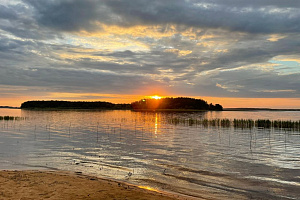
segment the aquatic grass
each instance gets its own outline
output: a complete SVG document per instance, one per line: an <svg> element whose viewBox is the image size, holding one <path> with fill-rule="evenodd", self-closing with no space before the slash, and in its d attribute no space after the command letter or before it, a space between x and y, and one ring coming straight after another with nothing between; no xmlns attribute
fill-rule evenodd
<svg viewBox="0 0 300 200"><path fill-rule="evenodd" d="M255 126L259 128L270 128L272 124L273 123L269 120L265 120L259 119L255 121Z"/></svg>
<svg viewBox="0 0 300 200"><path fill-rule="evenodd" d="M251 119L234 119L233 122L233 126L236 128L253 128L255 125L255 121Z"/></svg>
<svg viewBox="0 0 300 200"><path fill-rule="evenodd" d="M25 117L11 116L0 116L0 120L7 120L5 121L12 120L25 120L26 118Z"/></svg>
<svg viewBox="0 0 300 200"><path fill-rule="evenodd" d="M294 121L274 120L272 121L268 119L259 119L255 120L251 119L232 119L234 120L226 119L205 119L181 118L175 117L177 118L170 118L166 120L170 124L176 125L195 126L199 126L210 127L208 126L217 127L224 127L245 128L246 128L250 129L255 128L271 129L269 128L287 129L296 131L300 131L300 120L298 121Z"/></svg>

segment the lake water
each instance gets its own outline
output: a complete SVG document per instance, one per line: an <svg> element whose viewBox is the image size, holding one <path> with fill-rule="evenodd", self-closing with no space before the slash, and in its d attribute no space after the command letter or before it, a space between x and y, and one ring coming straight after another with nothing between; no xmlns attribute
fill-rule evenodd
<svg viewBox="0 0 300 200"><path fill-rule="evenodd" d="M257 111L253 112L230 111L214 112L196 112L192 113L113 111L30 111L14 109L0 109L0 116L8 115L25 117L25 120L0 121L0 169L55 169L64 170L124 181L152 189L171 191L199 198L218 199L279 199L300 199L300 131L277 129L240 129L232 127L223 128L221 127L176 125L168 123L168 119L178 117L182 118L209 119L220 118L235 119L243 119L300 120L300 112Z"/></svg>

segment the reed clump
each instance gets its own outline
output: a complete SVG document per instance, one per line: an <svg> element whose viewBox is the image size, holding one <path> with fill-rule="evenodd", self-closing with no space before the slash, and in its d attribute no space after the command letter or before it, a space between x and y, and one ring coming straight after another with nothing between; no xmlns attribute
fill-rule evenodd
<svg viewBox="0 0 300 200"><path fill-rule="evenodd" d="M234 119L233 122L233 126L237 128L254 128L255 124L255 121L251 119Z"/></svg>
<svg viewBox="0 0 300 200"><path fill-rule="evenodd" d="M289 129L299 131L300 131L300 120L298 121L291 121L278 120L260 119L256 120L250 119L232 119L234 120L226 119L206 119L180 118L176 117L178 118L171 118L167 119L167 122L174 125L180 125L178 124L189 126L197 126L201 125L205 127L211 126L214 127L225 127L246 128L250 128L248 129L257 128L264 128L268 129L268 128Z"/></svg>
<svg viewBox="0 0 300 200"><path fill-rule="evenodd" d="M300 130L300 120L298 121L286 121L276 120L271 123L273 123L273 127L278 128L285 128L289 129Z"/></svg>
<svg viewBox="0 0 300 200"><path fill-rule="evenodd" d="M7 120L5 121L12 120L24 120L25 118L24 117L10 116L0 116L0 120Z"/></svg>

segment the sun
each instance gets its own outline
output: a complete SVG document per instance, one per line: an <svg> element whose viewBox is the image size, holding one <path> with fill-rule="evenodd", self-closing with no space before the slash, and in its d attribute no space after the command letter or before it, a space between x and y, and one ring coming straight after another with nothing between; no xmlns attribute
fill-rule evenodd
<svg viewBox="0 0 300 200"><path fill-rule="evenodd" d="M163 97L161 97L157 95L153 96L150 97L153 99L154 99L158 100L162 98Z"/></svg>

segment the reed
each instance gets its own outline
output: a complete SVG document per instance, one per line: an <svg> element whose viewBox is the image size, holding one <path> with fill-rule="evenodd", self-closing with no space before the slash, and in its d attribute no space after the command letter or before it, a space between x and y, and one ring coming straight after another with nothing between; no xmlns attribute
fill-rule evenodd
<svg viewBox="0 0 300 200"><path fill-rule="evenodd" d="M206 119L180 118L176 117L178 118L171 118L167 119L167 123L175 125L196 126L202 125L202 126L206 127L210 126L215 127L223 127L246 128L250 129L255 128L263 128L270 129L270 128L287 129L296 131L300 131L300 120L298 121L292 121L274 120L272 121L268 119L259 119L255 120L249 119L232 119L234 120L226 119Z"/></svg>
<svg viewBox="0 0 300 200"><path fill-rule="evenodd" d="M11 116L0 116L0 120L7 120L5 121L12 120L24 120L27 118L23 117Z"/></svg>
<svg viewBox="0 0 300 200"><path fill-rule="evenodd" d="M233 122L233 126L236 128L253 128L255 125L255 121L251 119L234 119Z"/></svg>

